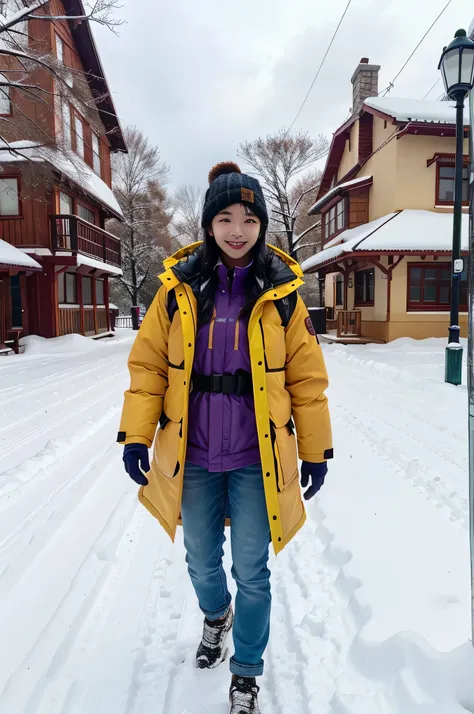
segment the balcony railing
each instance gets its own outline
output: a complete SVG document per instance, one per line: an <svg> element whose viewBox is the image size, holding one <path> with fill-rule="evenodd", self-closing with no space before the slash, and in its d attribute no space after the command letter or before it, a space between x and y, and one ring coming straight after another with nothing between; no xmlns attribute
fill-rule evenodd
<svg viewBox="0 0 474 714"><path fill-rule="evenodd" d="M120 242L116 237L104 230L74 215L62 214L62 215L50 215L52 248L53 253L65 251L70 251L72 255L82 254L117 267L121 267Z"/></svg>

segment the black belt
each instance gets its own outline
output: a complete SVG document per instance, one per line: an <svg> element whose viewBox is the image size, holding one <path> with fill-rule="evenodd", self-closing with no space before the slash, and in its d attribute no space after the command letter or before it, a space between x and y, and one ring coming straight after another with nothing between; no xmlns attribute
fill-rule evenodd
<svg viewBox="0 0 474 714"><path fill-rule="evenodd" d="M215 393L232 394L238 396L245 392L253 391L252 377L249 373L242 371L234 375L211 374L207 376L198 374L193 374L192 379L192 383L193 391L198 391Z"/></svg>

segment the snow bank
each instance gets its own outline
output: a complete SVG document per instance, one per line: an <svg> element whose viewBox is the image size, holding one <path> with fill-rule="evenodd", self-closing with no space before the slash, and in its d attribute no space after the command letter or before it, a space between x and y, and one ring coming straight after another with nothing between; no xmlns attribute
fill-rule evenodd
<svg viewBox="0 0 474 714"><path fill-rule="evenodd" d="M24 354L30 355L67 354L65 353L78 354L85 354L103 350L105 345L101 340L96 340L77 334L72 334L54 338L45 338L35 335L24 337L20 340L20 345L24 347Z"/></svg>

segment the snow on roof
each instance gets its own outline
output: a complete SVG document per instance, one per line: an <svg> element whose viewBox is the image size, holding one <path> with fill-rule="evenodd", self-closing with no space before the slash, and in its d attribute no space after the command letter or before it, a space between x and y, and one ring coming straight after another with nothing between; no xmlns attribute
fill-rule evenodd
<svg viewBox="0 0 474 714"><path fill-rule="evenodd" d="M69 157L64 151L51 147L43 147L33 141L20 141L7 143L0 141L0 163L7 163L23 162L27 160L48 162L64 174L86 192L90 194L119 216L123 216L122 210L109 186L77 155L71 152ZM8 148L14 150L9 152ZM22 152L20 154L14 152Z"/></svg>
<svg viewBox="0 0 474 714"><path fill-rule="evenodd" d="M114 310L119 310L120 308L114 304L110 302L109 303L109 309Z"/></svg>
<svg viewBox="0 0 474 714"><path fill-rule="evenodd" d="M117 276L123 275L123 271L119 268L108 263L105 263L87 256L77 253L77 266L84 265L95 269L99 269L103 271L111 274Z"/></svg>
<svg viewBox="0 0 474 714"><path fill-rule="evenodd" d="M451 124L455 125L455 102L447 101L425 100L390 97L372 97L365 100L364 104L376 110L393 117L398 121L405 122L411 121L416 122ZM465 120L465 126L469 126L469 113L466 111L464 116Z"/></svg>
<svg viewBox="0 0 474 714"><path fill-rule="evenodd" d="M323 196L312 206L308 212L308 216L314 214L321 206L329 201L332 197L337 195L341 191L350 187L355 186L363 182L370 181L372 178L372 176L363 176L351 180L335 186Z"/></svg>
<svg viewBox="0 0 474 714"><path fill-rule="evenodd" d="M0 240L0 266L6 266L27 268L37 270L41 270L41 266L38 262L22 251L1 239Z"/></svg>
<svg viewBox="0 0 474 714"><path fill-rule="evenodd" d="M392 213L353 229L349 229L343 232L327 245L325 249L303 262L301 268L305 272L334 259L344 255L360 251L391 251L410 252L433 251L450 252L452 247L453 213L436 213L432 211L407 209L397 213ZM469 229L469 214L462 214L462 227L461 250L468 251Z"/></svg>

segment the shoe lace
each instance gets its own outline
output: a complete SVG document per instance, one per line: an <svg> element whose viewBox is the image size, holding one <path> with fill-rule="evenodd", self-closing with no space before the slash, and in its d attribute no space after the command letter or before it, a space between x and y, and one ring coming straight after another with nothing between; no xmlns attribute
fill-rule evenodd
<svg viewBox="0 0 474 714"><path fill-rule="evenodd" d="M238 679L233 683L231 690L232 705L237 705L240 709L238 714L244 714L248 712L251 714L259 710L255 710L256 702L256 697L259 691L259 687L254 682L243 679Z"/></svg>

